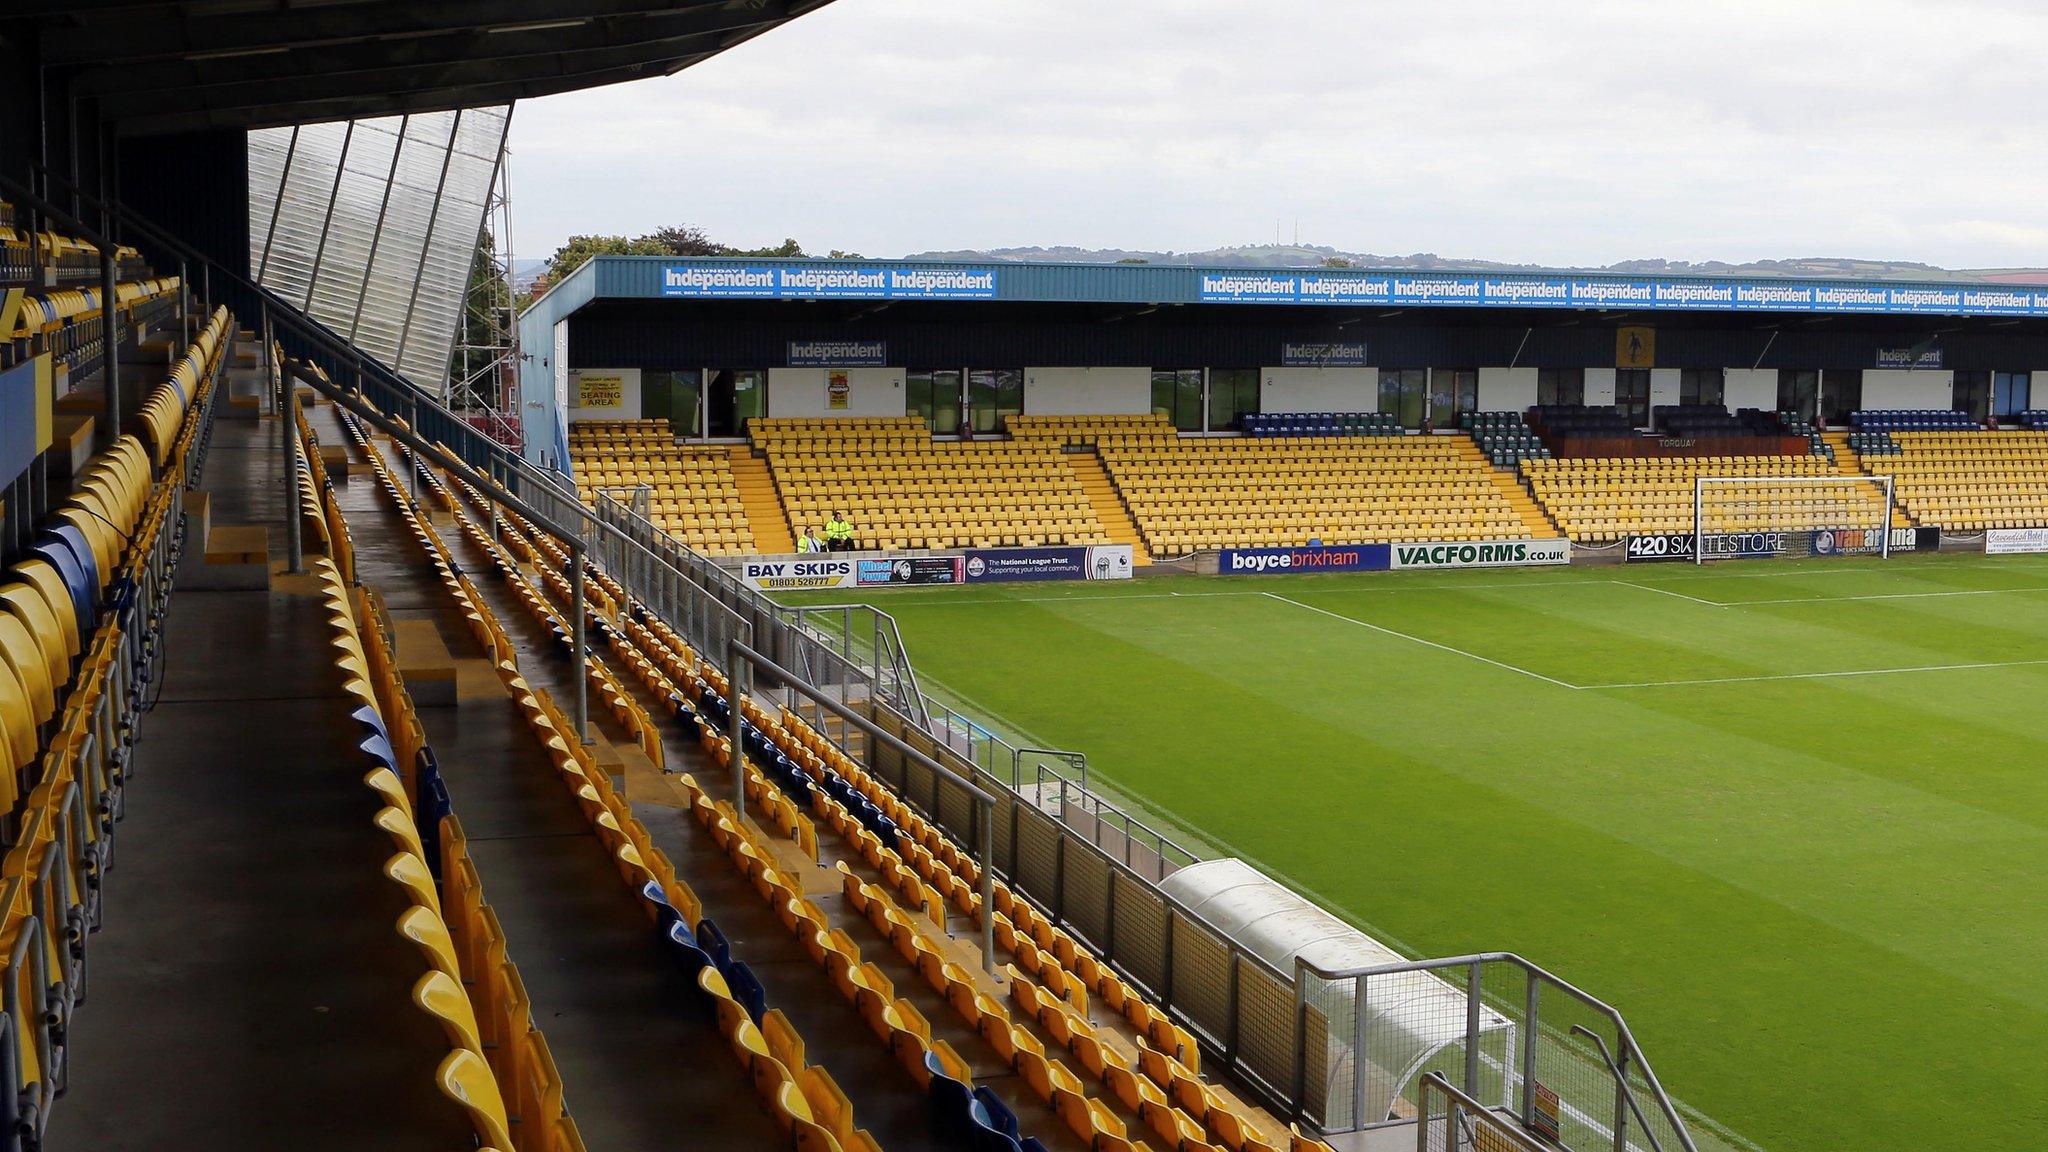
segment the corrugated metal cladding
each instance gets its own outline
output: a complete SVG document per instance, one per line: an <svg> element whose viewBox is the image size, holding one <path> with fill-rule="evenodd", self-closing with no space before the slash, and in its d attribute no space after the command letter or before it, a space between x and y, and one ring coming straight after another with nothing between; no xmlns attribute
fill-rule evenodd
<svg viewBox="0 0 2048 1152"><path fill-rule="evenodd" d="M1491 326L1456 323L1456 317L1395 322L1281 323L1265 309L1220 307L1170 309L1115 319L1026 316L1006 304L945 305L946 319L918 318L926 306L900 306L850 321L837 306L805 303L727 305L731 315L721 319L720 306L635 304L627 308L601 301L571 315L570 367L696 368L782 366L790 340L883 340L892 365L907 367L974 366L1268 366L1280 364L1282 344L1363 340L1371 364L1381 367L1602 367L1616 364L1616 325ZM1749 323L1723 328L1699 326L1656 326L1656 364L1663 367L1870 368L1878 350L1915 346L1931 337L1926 327L1834 328L1788 326L1774 331ZM2048 363L2048 336L1977 329L1942 333L1937 339L1947 369L2024 369Z"/></svg>

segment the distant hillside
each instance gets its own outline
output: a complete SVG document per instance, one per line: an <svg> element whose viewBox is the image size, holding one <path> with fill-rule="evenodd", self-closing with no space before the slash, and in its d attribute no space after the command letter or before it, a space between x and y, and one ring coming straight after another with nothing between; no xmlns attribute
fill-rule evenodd
<svg viewBox="0 0 2048 1152"><path fill-rule="evenodd" d="M1461 272L1526 272L1540 270L1539 266L1415 253L1403 256L1343 251L1329 246L1264 244L1185 252L1111 249L1085 249L1067 246L919 252L904 258L921 260L1080 263L1132 263L1257 268L1354 266ZM1695 262L1654 259L1629 260L1602 267L1579 267L1564 270L1590 273L1770 276L2029 283L2048 283L2048 269L2013 268L1952 270L1917 262L1824 257L1807 257L1736 264L1718 261Z"/></svg>

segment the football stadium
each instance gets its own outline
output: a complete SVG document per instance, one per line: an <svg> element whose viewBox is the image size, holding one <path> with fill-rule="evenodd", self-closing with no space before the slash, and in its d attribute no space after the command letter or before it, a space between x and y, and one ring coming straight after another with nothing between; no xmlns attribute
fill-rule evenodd
<svg viewBox="0 0 2048 1152"><path fill-rule="evenodd" d="M733 49L774 54L778 28L825 1L22 0L0 16L0 1060L3 1148L837 1152L1753 1152L2034 1147L2048 1115L2035 1043L2048 1027L2047 792L2038 712L2048 681L2048 413L2029 394L2048 366L2048 280L1665 274L700 255L596 255L517 307L492 271L515 103L683 71Z"/></svg>

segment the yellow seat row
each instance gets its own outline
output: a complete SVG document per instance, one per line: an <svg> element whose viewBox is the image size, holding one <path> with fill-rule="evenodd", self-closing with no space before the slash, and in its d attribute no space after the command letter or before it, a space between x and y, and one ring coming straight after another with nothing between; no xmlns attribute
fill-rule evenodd
<svg viewBox="0 0 2048 1152"><path fill-rule="evenodd" d="M749 423L750 434L765 455L793 532L820 531L830 514L841 513L853 524L859 547L889 549L1100 544L1110 540L1079 481L1054 444L993 441L934 441L922 419L888 418L757 420Z"/></svg>
<svg viewBox="0 0 2048 1152"><path fill-rule="evenodd" d="M586 503L594 503L601 489L649 487L653 505L649 519L697 551L715 555L749 554L759 550L732 469L730 450L724 445L678 445L664 420L640 421L580 421L570 426L570 452L580 494ZM614 497L631 504L631 493L613 492Z"/></svg>
<svg viewBox="0 0 2048 1152"><path fill-rule="evenodd" d="M1768 484L1772 478L1820 478L1842 475L1826 457L1761 455L1666 458L1589 457L1522 460L1519 471L1536 497L1570 538L1582 544L1607 544L1631 535L1694 532L1696 477L1748 478L1759 483L1716 486L1704 511L1707 532L1783 531L1870 526L1883 522L1882 491L1868 483L1796 486Z"/></svg>
<svg viewBox="0 0 2048 1152"><path fill-rule="evenodd" d="M1492 476L1492 468L1467 437L1193 439L1131 446L1103 445L1097 450L1153 554L1176 555L1227 548L1293 546L1315 539L1331 544L1526 538L1531 531Z"/></svg>

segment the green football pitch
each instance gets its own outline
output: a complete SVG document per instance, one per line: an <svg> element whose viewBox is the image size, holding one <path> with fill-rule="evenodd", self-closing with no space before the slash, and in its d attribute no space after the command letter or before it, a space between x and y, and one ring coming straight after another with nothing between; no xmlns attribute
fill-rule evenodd
<svg viewBox="0 0 2048 1152"><path fill-rule="evenodd" d="M1165 576L1117 584L1017 584L788 597L813 603L858 598L894 615L926 686L1013 741L1085 751L1093 778L1190 834L1205 849L1251 859L1412 955L1512 949L1617 1005L1674 1095L1767 1150L2036 1147L2048 1115L2042 1051L2048 1024L2048 558L1930 556L1759 563L1216 578Z"/></svg>

